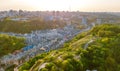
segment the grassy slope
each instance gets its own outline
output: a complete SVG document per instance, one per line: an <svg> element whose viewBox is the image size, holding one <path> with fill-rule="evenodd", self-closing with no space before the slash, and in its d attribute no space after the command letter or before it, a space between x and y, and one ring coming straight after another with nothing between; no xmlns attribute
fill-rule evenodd
<svg viewBox="0 0 120 71"><path fill-rule="evenodd" d="M7 20L3 21L0 21L0 32L8 32L21 33L30 33L32 31L41 30L54 28L59 27L59 28L64 26L66 24L62 21L51 21L37 20L32 20L24 22L22 21L16 21Z"/></svg>
<svg viewBox="0 0 120 71"><path fill-rule="evenodd" d="M119 25L105 24L106 25L101 25L93 28L93 29L88 32L83 33L78 35L70 41L65 43L62 49L54 50L50 52L41 54L32 59L28 62L24 63L19 69L21 71L26 70L33 71L37 71L41 68L41 70L39 71L84 71L88 69L90 70L94 70L95 69L99 71L119 71L120 69L120 59L119 61L120 55L119 57L120 51L120 43L119 45L120 39L120 27ZM84 49L84 47L90 40L94 40L93 42L89 43L89 44L87 48L88 49ZM40 67L44 66L46 67L42 68Z"/></svg>
<svg viewBox="0 0 120 71"><path fill-rule="evenodd" d="M25 46L24 39L25 38L18 38L11 36L0 34L0 56L1 58L4 54L5 55L9 53L12 53L13 51L18 50L24 47Z"/></svg>

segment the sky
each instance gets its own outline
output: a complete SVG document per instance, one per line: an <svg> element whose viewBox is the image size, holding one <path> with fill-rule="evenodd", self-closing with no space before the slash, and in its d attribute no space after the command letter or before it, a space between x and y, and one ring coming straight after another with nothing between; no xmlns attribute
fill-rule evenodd
<svg viewBox="0 0 120 71"><path fill-rule="evenodd" d="M0 0L0 11L8 10L12 9L14 10L18 10L23 9L21 10L36 11L54 11L52 10L57 11L78 11L93 12L120 12L120 0Z"/></svg>

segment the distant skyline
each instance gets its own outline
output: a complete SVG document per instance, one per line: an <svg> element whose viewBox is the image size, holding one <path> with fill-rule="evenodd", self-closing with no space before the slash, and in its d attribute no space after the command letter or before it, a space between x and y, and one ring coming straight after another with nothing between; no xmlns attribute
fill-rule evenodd
<svg viewBox="0 0 120 71"><path fill-rule="evenodd" d="M36 11L47 11L45 10L50 11L76 11L91 12L120 12L120 0L0 0L0 11L11 10L9 9L18 10L22 9L21 10Z"/></svg>

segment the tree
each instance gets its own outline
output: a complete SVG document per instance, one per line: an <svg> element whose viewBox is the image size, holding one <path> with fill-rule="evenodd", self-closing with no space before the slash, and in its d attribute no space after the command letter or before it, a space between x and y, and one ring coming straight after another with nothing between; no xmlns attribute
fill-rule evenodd
<svg viewBox="0 0 120 71"><path fill-rule="evenodd" d="M99 69L99 67L102 67L105 63L105 59L104 61L105 57L105 52L107 51L103 48L96 46L92 46L87 48L87 52L83 52L82 59L81 59L83 63L83 66L85 70L88 69L92 70L93 69Z"/></svg>
<svg viewBox="0 0 120 71"><path fill-rule="evenodd" d="M46 68L43 68L39 71L50 71Z"/></svg>

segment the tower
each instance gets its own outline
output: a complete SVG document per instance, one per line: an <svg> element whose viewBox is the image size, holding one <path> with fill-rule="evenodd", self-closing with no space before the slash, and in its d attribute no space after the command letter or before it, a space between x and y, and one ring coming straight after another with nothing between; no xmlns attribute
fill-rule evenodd
<svg viewBox="0 0 120 71"><path fill-rule="evenodd" d="M97 19L96 23L99 24L103 23L102 22L102 19L98 18Z"/></svg>
<svg viewBox="0 0 120 71"><path fill-rule="evenodd" d="M82 17L82 22L81 23L85 25L87 25L87 18L86 17Z"/></svg>

